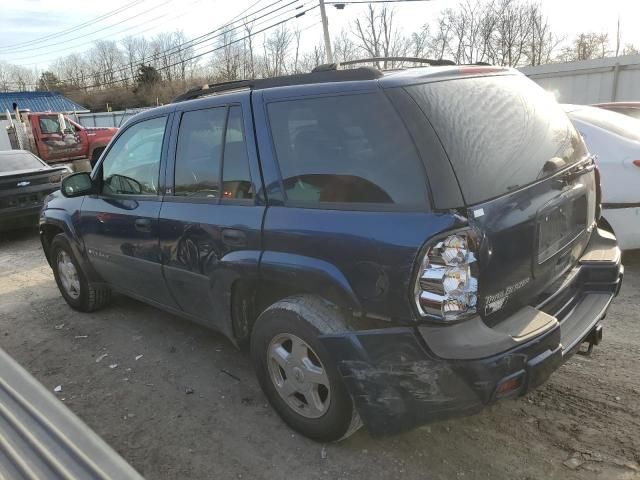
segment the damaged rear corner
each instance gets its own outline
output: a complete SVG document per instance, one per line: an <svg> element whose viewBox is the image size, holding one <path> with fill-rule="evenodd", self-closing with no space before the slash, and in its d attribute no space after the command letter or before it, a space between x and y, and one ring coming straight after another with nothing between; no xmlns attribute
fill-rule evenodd
<svg viewBox="0 0 640 480"><path fill-rule="evenodd" d="M412 328L392 328L322 336L321 340L331 356L336 359L338 367L363 422L370 433L375 436L394 434L409 430L419 425L456 416L477 413L489 399L470 384L470 379L464 377L453 364L431 356L420 343Z"/></svg>

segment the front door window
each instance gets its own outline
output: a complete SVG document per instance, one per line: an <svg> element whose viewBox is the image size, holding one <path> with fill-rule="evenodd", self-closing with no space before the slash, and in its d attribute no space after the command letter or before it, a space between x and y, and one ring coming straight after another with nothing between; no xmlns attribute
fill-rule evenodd
<svg viewBox="0 0 640 480"><path fill-rule="evenodd" d="M102 164L102 192L106 195L158 195L158 182L161 153L167 117L159 117L140 122L132 126L119 136L107 154Z"/></svg>

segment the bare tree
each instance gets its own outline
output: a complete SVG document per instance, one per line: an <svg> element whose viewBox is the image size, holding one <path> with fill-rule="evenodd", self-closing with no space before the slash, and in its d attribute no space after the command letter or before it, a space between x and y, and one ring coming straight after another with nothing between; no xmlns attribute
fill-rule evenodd
<svg viewBox="0 0 640 480"><path fill-rule="evenodd" d="M378 7L368 4L366 14L356 19L353 25L352 32L356 39L357 44L365 53L369 57L383 57L402 56L406 55L410 47L410 43L408 39L402 35L396 27L394 20L395 20L394 10L386 6ZM397 66L395 62L382 61L382 68L393 68Z"/></svg>
<svg viewBox="0 0 640 480"><path fill-rule="evenodd" d="M324 45L323 43L315 44L311 50L303 54L299 62L301 70L308 72L317 66L325 63L326 61ZM340 57L337 57L333 60L336 60Z"/></svg>
<svg viewBox="0 0 640 480"><path fill-rule="evenodd" d="M529 6L516 0L500 0L494 7L494 16L495 20L494 31L492 46L492 63L496 63L504 66L517 66L521 64L530 41L532 30L529 13Z"/></svg>
<svg viewBox="0 0 640 480"><path fill-rule="evenodd" d="M300 49L301 31L297 26L293 33L293 40L295 44L294 55L292 60L291 73L302 73L299 69Z"/></svg>
<svg viewBox="0 0 640 480"><path fill-rule="evenodd" d="M358 48L347 31L343 29L338 36L333 39L333 52L334 60L338 62L343 62L357 59L357 52ZM315 50L311 55L317 57ZM324 61L324 55L322 55L322 61Z"/></svg>
<svg viewBox="0 0 640 480"><path fill-rule="evenodd" d="M221 81L230 81L240 79L242 58L243 57L242 46L238 42L234 28L225 28L222 32L219 37L217 48L212 57L212 65L215 78Z"/></svg>
<svg viewBox="0 0 640 480"><path fill-rule="evenodd" d="M529 65L535 66L550 62L554 52L563 39L552 32L548 19L539 4L531 4L529 7L529 19L531 27L531 33L529 39L529 47L526 53Z"/></svg>
<svg viewBox="0 0 640 480"><path fill-rule="evenodd" d="M6 62L0 60L0 91L10 91L11 79L10 65Z"/></svg>
<svg viewBox="0 0 640 480"><path fill-rule="evenodd" d="M623 47L622 51L622 55L639 55L640 53L640 48L635 46L634 44L628 43Z"/></svg>
<svg viewBox="0 0 640 480"><path fill-rule="evenodd" d="M608 33L601 33L590 32L578 34L573 40L571 45L564 48L558 58L563 61L575 61L592 59L597 58L603 58L610 55L611 51L609 48Z"/></svg>
<svg viewBox="0 0 640 480"><path fill-rule="evenodd" d="M265 38L263 47L264 53L264 64L266 76L271 77L281 75L286 73L287 59L294 37L293 33L283 24Z"/></svg>
<svg viewBox="0 0 640 480"><path fill-rule="evenodd" d="M456 10L450 9L445 10L446 20L451 29L450 52L453 56L456 63L474 63L484 61L490 61L491 43L495 20L493 2L489 3L478 0L463 0Z"/></svg>
<svg viewBox="0 0 640 480"><path fill-rule="evenodd" d="M182 30L177 30L173 35L174 51L172 55L173 59L172 63L179 62L177 66L177 72L181 81L184 83L193 68L194 63L196 63L197 59L192 59L194 51L193 46L189 44L186 36Z"/></svg>
<svg viewBox="0 0 640 480"><path fill-rule="evenodd" d="M107 40L97 40L89 53L92 60L93 74L97 84L112 84L118 80L120 76L118 74L120 69L124 63L124 57L116 42Z"/></svg>
<svg viewBox="0 0 640 480"><path fill-rule="evenodd" d="M128 67L128 72L129 78L134 78L136 74L137 68L137 54L136 50L135 37L131 36L127 36L120 41L123 49L124 59Z"/></svg>
<svg viewBox="0 0 640 480"><path fill-rule="evenodd" d="M436 25L435 33L430 38L430 48L433 53L433 56L437 59L442 59L446 53L451 54L451 43L453 36L452 28L450 20L452 15L450 8L440 13Z"/></svg>
<svg viewBox="0 0 640 480"><path fill-rule="evenodd" d="M255 64L253 45L253 37L252 32L253 26L253 22L247 22L245 18L243 23L245 34L245 77L252 78L252 79L256 77Z"/></svg>
<svg viewBox="0 0 640 480"><path fill-rule="evenodd" d="M431 49L430 40L431 38L429 25L425 24L417 31L411 34L409 41L409 53L413 56L423 58L431 57Z"/></svg>
<svg viewBox="0 0 640 480"><path fill-rule="evenodd" d="M7 71L5 83L12 85L11 89L21 91L27 91L35 88L40 73L36 70L31 70L25 67L17 65L8 64L6 69Z"/></svg>
<svg viewBox="0 0 640 480"><path fill-rule="evenodd" d="M90 66L89 64L81 54L73 53L56 61L50 68L64 83L73 88L84 88L88 87Z"/></svg>

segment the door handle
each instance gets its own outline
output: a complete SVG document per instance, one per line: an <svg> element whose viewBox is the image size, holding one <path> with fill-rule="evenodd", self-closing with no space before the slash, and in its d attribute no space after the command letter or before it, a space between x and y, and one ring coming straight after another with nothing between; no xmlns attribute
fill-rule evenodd
<svg viewBox="0 0 640 480"><path fill-rule="evenodd" d="M241 247L246 245L246 234L242 231L235 229L222 229L222 242L231 247Z"/></svg>
<svg viewBox="0 0 640 480"><path fill-rule="evenodd" d="M142 218L137 218L134 223L135 227L135 229L141 232L150 232L151 230L151 221L150 219Z"/></svg>

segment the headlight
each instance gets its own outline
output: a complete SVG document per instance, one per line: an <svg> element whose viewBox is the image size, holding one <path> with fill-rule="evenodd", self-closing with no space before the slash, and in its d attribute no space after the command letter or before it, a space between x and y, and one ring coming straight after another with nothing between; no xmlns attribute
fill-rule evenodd
<svg viewBox="0 0 640 480"><path fill-rule="evenodd" d="M421 316L443 321L456 321L472 315L476 313L477 296L478 290L476 258L472 238L469 232L459 232L437 242L427 249L420 268L414 290L416 306Z"/></svg>
<svg viewBox="0 0 640 480"><path fill-rule="evenodd" d="M49 183L60 183L62 179L62 178L61 174L54 174L49 177Z"/></svg>

